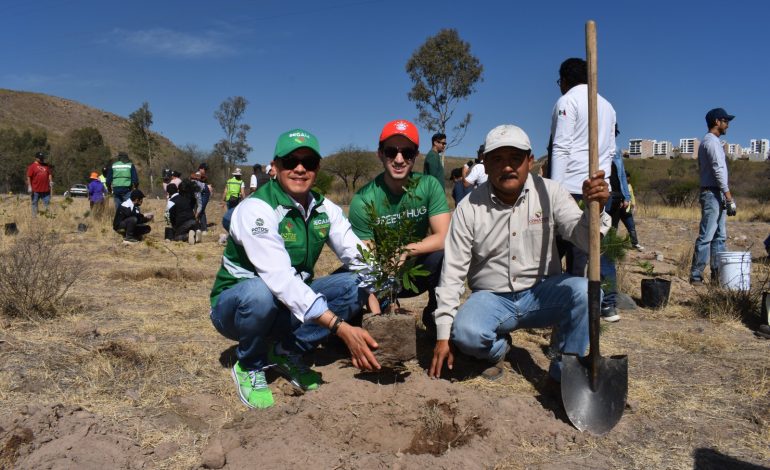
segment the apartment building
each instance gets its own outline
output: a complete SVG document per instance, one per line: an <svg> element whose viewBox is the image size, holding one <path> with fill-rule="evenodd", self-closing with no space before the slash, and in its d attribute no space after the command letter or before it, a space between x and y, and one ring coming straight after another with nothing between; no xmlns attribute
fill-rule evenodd
<svg viewBox="0 0 770 470"><path fill-rule="evenodd" d="M653 141L653 156L657 158L671 158L672 156L673 148L671 142L667 141Z"/></svg>
<svg viewBox="0 0 770 470"><path fill-rule="evenodd" d="M646 139L629 139L629 149L628 154L629 158L651 158L654 154L654 145L655 141Z"/></svg>
<svg viewBox="0 0 770 470"><path fill-rule="evenodd" d="M770 140L766 139L751 139L749 149L750 147L750 153L755 154L759 154L762 160L767 159L770 155Z"/></svg>
<svg viewBox="0 0 770 470"><path fill-rule="evenodd" d="M698 150L700 142L698 138L682 138L679 142L680 158L697 159L698 155Z"/></svg>

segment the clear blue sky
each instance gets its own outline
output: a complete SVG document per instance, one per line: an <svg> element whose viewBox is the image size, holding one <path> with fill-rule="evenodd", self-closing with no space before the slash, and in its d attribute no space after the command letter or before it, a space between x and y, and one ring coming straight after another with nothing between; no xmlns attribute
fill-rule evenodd
<svg viewBox="0 0 770 470"><path fill-rule="evenodd" d="M243 95L250 101L245 121L253 127L247 139L253 147L249 162L269 162L277 134L296 126L316 133L325 155L349 143L373 150L382 125L393 118L416 118L415 106L406 97L411 86L404 64L427 37L446 27L456 28L484 66L484 80L457 113L473 112L471 127L462 143L449 151L450 155L473 155L489 129L501 123L516 123L528 132L537 156L546 152L552 106L560 94L555 82L559 65L566 57L585 57L584 24L590 18L598 23L599 92L616 107L621 134L618 144L627 149L629 137L670 140L677 146L679 137L702 137L705 132L704 114L717 105L736 115L726 139L745 146L753 138L770 138L768 35L769 3L761 1L530 2L444 1L411 2L338 0L322 1L69 1L2 0L0 87L57 95L125 116L147 101L154 116L154 129L180 145L192 143L208 151L223 134L212 113L227 96ZM423 129L421 151L428 151L430 134Z"/></svg>

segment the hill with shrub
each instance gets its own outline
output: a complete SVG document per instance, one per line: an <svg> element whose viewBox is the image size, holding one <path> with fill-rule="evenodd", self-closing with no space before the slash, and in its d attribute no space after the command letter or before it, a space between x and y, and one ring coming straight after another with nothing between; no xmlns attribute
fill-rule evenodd
<svg viewBox="0 0 770 470"><path fill-rule="evenodd" d="M72 184L86 182L88 174L110 163L111 159L119 151L128 149L129 120L113 113L97 109L75 101L38 93L0 89L0 154L3 164L0 168L0 192L17 192L25 190L24 170L34 159L34 152L43 151L49 154L49 162L55 169L55 192L61 193ZM156 161L160 164L181 152L170 140L154 132L158 144ZM143 161L133 160L140 170L145 170Z"/></svg>

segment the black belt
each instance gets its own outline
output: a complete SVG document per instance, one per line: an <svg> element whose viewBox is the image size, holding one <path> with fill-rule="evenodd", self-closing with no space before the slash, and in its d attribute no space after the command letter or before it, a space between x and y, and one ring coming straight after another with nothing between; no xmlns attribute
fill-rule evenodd
<svg viewBox="0 0 770 470"><path fill-rule="evenodd" d="M717 186L701 186L700 189L701 191L708 190L717 190L721 189Z"/></svg>

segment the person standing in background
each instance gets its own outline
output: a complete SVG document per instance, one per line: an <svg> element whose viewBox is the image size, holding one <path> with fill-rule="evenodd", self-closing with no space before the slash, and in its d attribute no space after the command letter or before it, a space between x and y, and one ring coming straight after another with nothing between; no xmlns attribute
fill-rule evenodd
<svg viewBox="0 0 770 470"><path fill-rule="evenodd" d="M45 211L47 212L50 202L51 191L53 180L51 167L45 162L46 154L38 151L35 155L35 161L28 166L26 173L27 190L31 197L31 207L33 216L37 216L38 210L38 201L42 199Z"/></svg>
<svg viewBox="0 0 770 470"><path fill-rule="evenodd" d="M443 188L444 182L444 167L442 163L442 155L446 148L447 143L445 134L441 133L437 133L432 136L432 148L425 157L423 173L427 175L433 176L440 182Z"/></svg>
<svg viewBox="0 0 770 470"><path fill-rule="evenodd" d="M698 236L695 242L690 278L690 285L703 285L703 273L706 263L710 261L712 284L718 280L717 252L725 251L726 231L726 216L736 216L736 206L728 185L728 172L724 150L719 138L726 134L730 123L736 116L728 114L722 107L709 110L705 117L708 130L698 150L698 163L700 175L700 191L701 219Z"/></svg>

